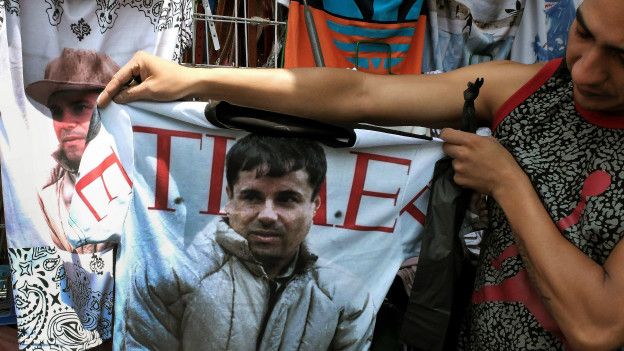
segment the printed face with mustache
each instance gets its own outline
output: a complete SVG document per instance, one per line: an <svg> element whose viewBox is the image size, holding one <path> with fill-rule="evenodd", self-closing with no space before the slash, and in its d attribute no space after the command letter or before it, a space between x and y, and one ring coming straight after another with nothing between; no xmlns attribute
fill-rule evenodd
<svg viewBox="0 0 624 351"><path fill-rule="evenodd" d="M314 214L320 204L320 197L316 196L312 199L313 190L308 181L307 171L299 170L288 173L280 177L257 176L257 168L249 171L241 171L235 185L227 187L229 201L225 208L231 228L247 239L251 251L256 259L262 263L269 276L275 276L288 266L309 231Z"/></svg>
<svg viewBox="0 0 624 351"><path fill-rule="evenodd" d="M92 113L96 105L96 100L99 92L91 90L89 91L81 91L67 90L54 92L48 100L48 107L52 114L54 130L59 142L59 146L71 166L77 168L79 164L86 145L86 138Z"/></svg>

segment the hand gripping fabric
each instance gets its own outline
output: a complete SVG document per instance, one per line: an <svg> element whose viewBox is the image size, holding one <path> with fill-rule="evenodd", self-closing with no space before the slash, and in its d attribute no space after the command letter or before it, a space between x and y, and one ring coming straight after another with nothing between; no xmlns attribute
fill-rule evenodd
<svg viewBox="0 0 624 351"><path fill-rule="evenodd" d="M436 163L432 180L431 189L418 265L400 335L402 341L417 350L456 350L459 327L471 294L474 277L474 269L464 256L459 232L472 192L457 185L453 180L454 173L451 157L444 157ZM469 82L464 95L465 102L463 111L462 130L475 133L476 129L474 102L484 81L480 78L473 83Z"/></svg>

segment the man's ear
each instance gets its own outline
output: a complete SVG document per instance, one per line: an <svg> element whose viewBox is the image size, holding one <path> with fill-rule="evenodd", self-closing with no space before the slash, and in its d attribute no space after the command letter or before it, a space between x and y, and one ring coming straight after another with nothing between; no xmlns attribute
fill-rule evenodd
<svg viewBox="0 0 624 351"><path fill-rule="evenodd" d="M226 217L230 214L232 203L232 198L233 194L232 189L228 186L226 186L226 193L228 197L228 201L226 203L224 207L224 212L225 210Z"/></svg>
<svg viewBox="0 0 624 351"><path fill-rule="evenodd" d="M320 207L321 203L321 199L320 194L317 194L314 199L313 201L314 205L314 213L315 215L317 211Z"/></svg>

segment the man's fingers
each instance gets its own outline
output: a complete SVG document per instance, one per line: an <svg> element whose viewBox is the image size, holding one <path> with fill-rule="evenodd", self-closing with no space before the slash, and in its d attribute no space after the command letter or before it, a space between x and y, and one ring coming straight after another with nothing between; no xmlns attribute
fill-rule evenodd
<svg viewBox="0 0 624 351"><path fill-rule="evenodd" d="M120 69L112 78L98 97L97 102L98 107L102 108L108 105L113 98L136 76L140 76L140 65L134 58Z"/></svg>
<svg viewBox="0 0 624 351"><path fill-rule="evenodd" d="M448 139L453 137L453 136L457 130L456 129L448 128L443 128L440 134L440 138L446 142L449 142Z"/></svg>
<svg viewBox="0 0 624 351"><path fill-rule="evenodd" d="M121 90L113 99L116 103L123 104L139 100L143 100L148 98L148 88L146 83L142 83L140 84L131 86L126 89Z"/></svg>
<svg viewBox="0 0 624 351"><path fill-rule="evenodd" d="M461 145L465 144L472 138L477 135L470 133L450 128L444 128L440 134L440 138L446 143Z"/></svg>
<svg viewBox="0 0 624 351"><path fill-rule="evenodd" d="M444 153L452 158L457 158L460 156L461 150L464 147L462 146L448 143L444 143L443 146L443 151Z"/></svg>
<svg viewBox="0 0 624 351"><path fill-rule="evenodd" d="M99 108L103 108L107 106L110 102L110 98L108 94L104 91L101 91L96 100L97 107Z"/></svg>

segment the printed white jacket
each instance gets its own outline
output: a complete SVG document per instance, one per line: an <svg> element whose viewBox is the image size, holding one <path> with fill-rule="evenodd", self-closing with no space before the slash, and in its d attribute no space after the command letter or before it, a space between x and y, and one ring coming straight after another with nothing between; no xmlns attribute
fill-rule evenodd
<svg viewBox="0 0 624 351"><path fill-rule="evenodd" d="M294 272L275 301L270 301L270 291L277 285L270 281L263 268L253 257L244 238L235 232L220 218L209 224L198 234L189 247L191 261L149 262L144 274L136 274L131 297L128 301L127 311L125 348L129 350L141 349L158 350L311 350L367 350L370 346L375 318L375 309L368 293L357 279L317 258L302 245Z"/></svg>

